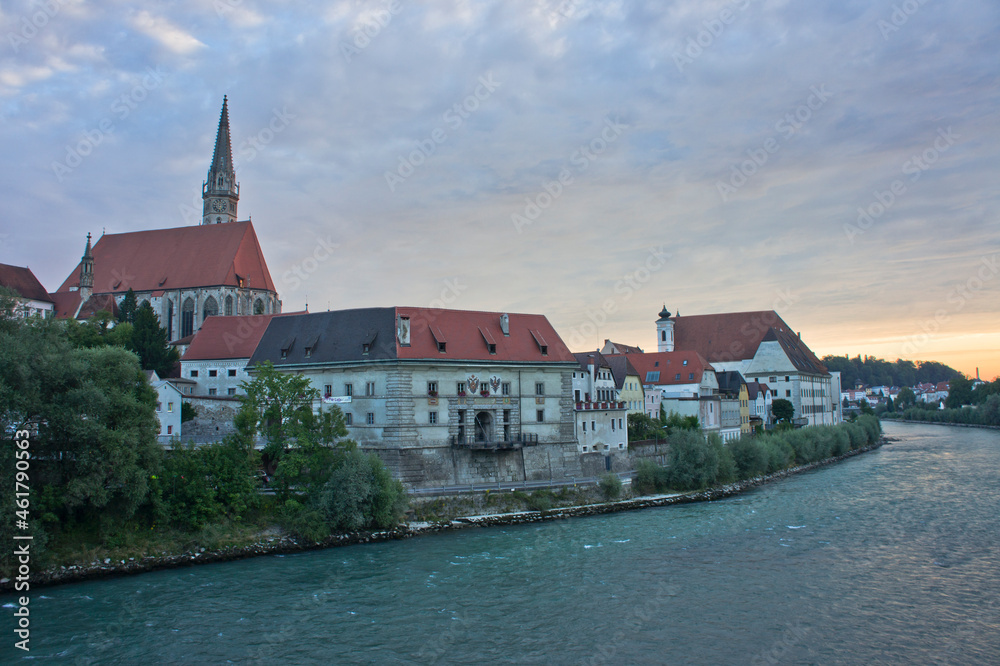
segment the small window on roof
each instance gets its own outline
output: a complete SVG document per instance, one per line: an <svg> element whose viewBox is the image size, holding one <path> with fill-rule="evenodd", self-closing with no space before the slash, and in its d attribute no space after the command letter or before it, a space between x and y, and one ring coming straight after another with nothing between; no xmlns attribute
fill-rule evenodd
<svg viewBox="0 0 1000 666"><path fill-rule="evenodd" d="M684 360L683 361L683 365L688 365L688 360L686 359Z"/></svg>
<svg viewBox="0 0 1000 666"><path fill-rule="evenodd" d="M646 377L646 382L655 382L659 381L660 375L660 371L648 371Z"/></svg>
<svg viewBox="0 0 1000 666"><path fill-rule="evenodd" d="M370 343L363 343L362 346L362 353L367 355L370 351L370 347L371 347Z"/></svg>
<svg viewBox="0 0 1000 666"><path fill-rule="evenodd" d="M496 353L496 344L494 343L489 343L488 346L488 350L491 355Z"/></svg>
<svg viewBox="0 0 1000 666"><path fill-rule="evenodd" d="M444 353L446 352L446 342L438 342L437 344L439 352Z"/></svg>

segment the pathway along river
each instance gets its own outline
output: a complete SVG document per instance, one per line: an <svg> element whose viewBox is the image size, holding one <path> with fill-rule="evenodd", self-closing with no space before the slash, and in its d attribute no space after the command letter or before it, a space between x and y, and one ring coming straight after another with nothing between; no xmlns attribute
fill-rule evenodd
<svg viewBox="0 0 1000 666"><path fill-rule="evenodd" d="M1000 645L1000 432L926 425L887 424L886 433L896 440L878 450L725 500L504 528L472 529L407 540L185 568L36 590L31 596L31 658L76 663L498 663L844 663L999 663ZM22 656L7 630L0 653L3 664Z"/></svg>

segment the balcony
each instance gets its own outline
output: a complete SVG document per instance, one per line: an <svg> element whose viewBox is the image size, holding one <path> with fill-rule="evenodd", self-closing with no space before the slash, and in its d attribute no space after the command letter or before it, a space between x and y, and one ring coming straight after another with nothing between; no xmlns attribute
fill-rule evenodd
<svg viewBox="0 0 1000 666"><path fill-rule="evenodd" d="M622 401L577 401L575 408L577 411L600 410L617 410L626 409L626 402Z"/></svg>

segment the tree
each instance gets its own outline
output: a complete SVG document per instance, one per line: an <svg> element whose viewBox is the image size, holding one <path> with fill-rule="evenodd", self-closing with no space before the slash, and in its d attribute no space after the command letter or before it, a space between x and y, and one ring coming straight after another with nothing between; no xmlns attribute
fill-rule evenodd
<svg viewBox="0 0 1000 666"><path fill-rule="evenodd" d="M153 370L161 377L169 376L180 357L176 348L168 346L168 332L161 327L157 316L148 302L144 301L135 313L132 334L127 347L139 356L142 368L146 370Z"/></svg>
<svg viewBox="0 0 1000 666"><path fill-rule="evenodd" d="M406 493L401 483L394 479L375 454L364 454L355 449L346 454L344 461L334 472L323 488L318 500L318 505L325 516L327 524L334 529L347 532L373 528L389 528L395 526L402 517L407 505Z"/></svg>
<svg viewBox="0 0 1000 666"><path fill-rule="evenodd" d="M896 404L899 409L902 410L912 406L916 403L916 397L913 391L909 386L906 386L901 389L897 395L897 399Z"/></svg>
<svg viewBox="0 0 1000 666"><path fill-rule="evenodd" d="M850 407L850 403L847 397L844 397L842 403L842 407L846 409Z"/></svg>
<svg viewBox="0 0 1000 666"><path fill-rule="evenodd" d="M776 421L781 422L791 422L794 417L794 404L786 399L780 398L774 400L772 403L772 413Z"/></svg>
<svg viewBox="0 0 1000 666"><path fill-rule="evenodd" d="M270 361L265 361L254 368L252 380L241 382L240 387L245 394L239 398L241 405L235 420L237 430L246 445L251 447L259 434L266 438L265 453L273 460L279 458L289 442L297 437L306 425L306 419L312 425L312 403L320 397L318 389L312 387L307 377L278 371Z"/></svg>
<svg viewBox="0 0 1000 666"><path fill-rule="evenodd" d="M629 413L627 417L628 421L628 429L629 441L640 441L652 439L663 439L664 433L661 425L658 421L643 413Z"/></svg>
<svg viewBox="0 0 1000 666"><path fill-rule="evenodd" d="M891 397L887 397L885 405L886 411L890 413L895 411L895 409L893 401Z"/></svg>
<svg viewBox="0 0 1000 666"><path fill-rule="evenodd" d="M135 294L132 288L129 288L119 307L118 321L122 323L134 323L138 308Z"/></svg>
<svg viewBox="0 0 1000 666"><path fill-rule="evenodd" d="M963 375L958 375L950 381L948 395L945 401L945 408L957 409L965 405L973 404L972 380Z"/></svg>

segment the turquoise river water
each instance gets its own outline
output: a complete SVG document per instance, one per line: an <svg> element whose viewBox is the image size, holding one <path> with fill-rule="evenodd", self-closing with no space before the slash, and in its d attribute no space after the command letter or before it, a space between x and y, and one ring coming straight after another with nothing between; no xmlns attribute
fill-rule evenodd
<svg viewBox="0 0 1000 666"><path fill-rule="evenodd" d="M475 528L406 540L208 565L32 590L31 653L15 650L10 630L0 646L0 662L145 664L254 663L319 664L507 663L826 664L1000 664L1000 432L928 425L889 424L885 432L896 440L875 451L725 500L502 528ZM10 627L11 597L2 597Z"/></svg>

